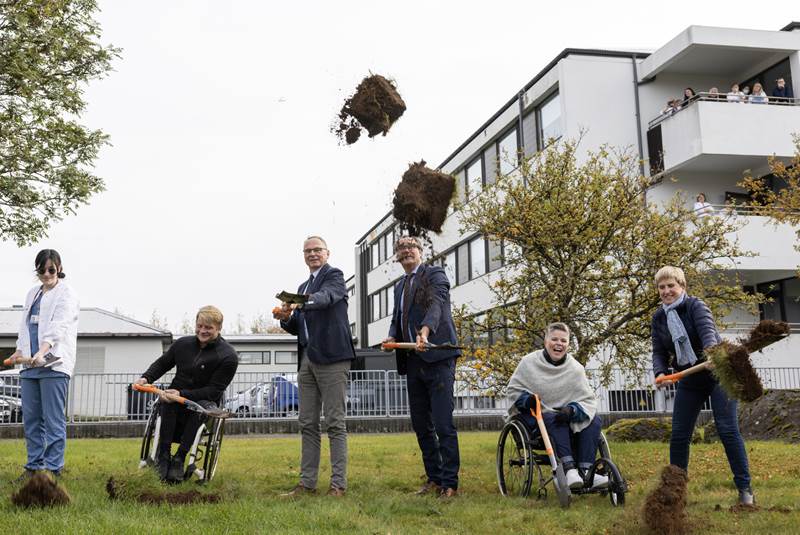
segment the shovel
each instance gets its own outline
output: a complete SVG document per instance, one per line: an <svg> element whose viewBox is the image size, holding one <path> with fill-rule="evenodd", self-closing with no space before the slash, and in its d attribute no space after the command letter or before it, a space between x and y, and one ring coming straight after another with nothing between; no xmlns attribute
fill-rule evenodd
<svg viewBox="0 0 800 535"><path fill-rule="evenodd" d="M418 348L418 344L411 342L389 342L381 344L381 349L386 351L395 349L414 350ZM424 346L426 350L447 349L463 349L463 346L459 346L448 343L442 344L438 344L426 343Z"/></svg>
<svg viewBox="0 0 800 535"><path fill-rule="evenodd" d="M177 395L176 401L184 405L185 408L202 414L218 418L226 418L230 416L230 411L217 408L208 409L193 401ZM136 391L152 393L159 395L163 394L164 391L152 385L145 385L133 384L132 387Z"/></svg>

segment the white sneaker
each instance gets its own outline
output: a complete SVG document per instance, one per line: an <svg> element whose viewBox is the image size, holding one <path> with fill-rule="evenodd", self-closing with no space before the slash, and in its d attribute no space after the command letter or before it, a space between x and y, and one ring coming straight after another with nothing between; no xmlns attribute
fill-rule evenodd
<svg viewBox="0 0 800 535"><path fill-rule="evenodd" d="M593 477L592 487L593 489L600 488L606 488L609 484L609 478L604 475L595 473Z"/></svg>
<svg viewBox="0 0 800 535"><path fill-rule="evenodd" d="M579 474L578 470L573 468L567 471L566 474L567 483L570 489L578 489L584 487L584 482L583 478Z"/></svg>

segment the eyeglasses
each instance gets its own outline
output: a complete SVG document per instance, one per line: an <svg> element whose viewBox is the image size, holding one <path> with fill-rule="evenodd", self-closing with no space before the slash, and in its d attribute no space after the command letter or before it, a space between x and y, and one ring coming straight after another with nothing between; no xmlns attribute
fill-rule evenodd
<svg viewBox="0 0 800 535"><path fill-rule="evenodd" d="M40 276L45 274L46 273L53 275L57 272L56 268L51 266L52 267L50 267L46 269L42 267L43 268L37 268L36 271Z"/></svg>
<svg viewBox="0 0 800 535"><path fill-rule="evenodd" d="M415 244L400 244L396 246L395 251L397 252L415 249L415 248L419 247Z"/></svg>
<svg viewBox="0 0 800 535"><path fill-rule="evenodd" d="M312 248L304 249L303 250L304 255L316 254L320 254L324 251L327 251L327 248L317 247L316 248Z"/></svg>

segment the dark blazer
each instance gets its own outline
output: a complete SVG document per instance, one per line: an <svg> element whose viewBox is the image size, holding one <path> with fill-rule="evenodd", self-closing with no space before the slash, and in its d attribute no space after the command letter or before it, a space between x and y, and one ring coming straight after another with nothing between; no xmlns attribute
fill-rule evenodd
<svg viewBox="0 0 800 535"><path fill-rule="evenodd" d="M309 300L303 307L294 311L289 320L280 322L281 328L298 337L298 371L304 355L316 364L329 364L340 361L355 359L355 354L347 312L348 304L348 296L342 271L325 263L318 272L311 287L306 289L307 279L298 286L298 293L309 294ZM309 337L307 341L303 325L303 319L305 319Z"/></svg>
<svg viewBox="0 0 800 535"><path fill-rule="evenodd" d="M155 361L142 376L150 383L154 382L175 366L175 376L168 388L179 390L181 396L194 401L207 400L219 403L226 389L231 382L238 367L238 357L236 351L220 336L201 349L196 336L186 336L175 341L162 356Z"/></svg>
<svg viewBox="0 0 800 535"><path fill-rule="evenodd" d="M456 330L452 317L449 292L450 284L445 272L441 267L421 264L417 270L412 288L411 303L409 310L409 326L415 336L421 327L427 325L431 331L427 341L433 344L441 344L446 343L457 344ZM401 310L400 306L405 277L394 286L394 308L388 336L401 341ZM436 362L460 356L461 350L433 350L422 352L413 352L426 362ZM399 349L396 354L398 372L403 376L406 372L406 361L409 351Z"/></svg>
<svg viewBox="0 0 800 535"><path fill-rule="evenodd" d="M687 295L683 303L675 309L687 332L693 350L698 359L698 363L705 360L704 349L715 345L721 341L711 312L707 305L701 300ZM659 307L652 319L651 329L652 345L653 352L652 356L654 373L655 376L666 373L670 366L680 371L690 366L677 367L674 358L676 354L675 347L667 325L667 318L663 308Z"/></svg>

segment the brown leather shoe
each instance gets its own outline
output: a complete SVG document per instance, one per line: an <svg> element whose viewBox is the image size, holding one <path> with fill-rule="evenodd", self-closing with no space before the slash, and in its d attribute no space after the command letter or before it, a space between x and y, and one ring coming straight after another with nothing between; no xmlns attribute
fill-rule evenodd
<svg viewBox="0 0 800 535"><path fill-rule="evenodd" d="M447 489L442 489L440 494L439 497L441 499L449 499L454 498L458 496L458 493L456 489L450 488L445 488Z"/></svg>
<svg viewBox="0 0 800 535"><path fill-rule="evenodd" d="M346 492L345 489L343 489L331 486L327 492L327 496L340 497L344 497Z"/></svg>
<svg viewBox="0 0 800 535"><path fill-rule="evenodd" d="M293 498L302 496L307 495L315 495L317 491L306 487L301 484L299 484L289 491L285 493L280 494L279 496L285 498Z"/></svg>
<svg viewBox="0 0 800 535"><path fill-rule="evenodd" d="M426 495L430 493L439 494L444 490L439 485L432 481L427 481L419 490L414 493L416 495Z"/></svg>

